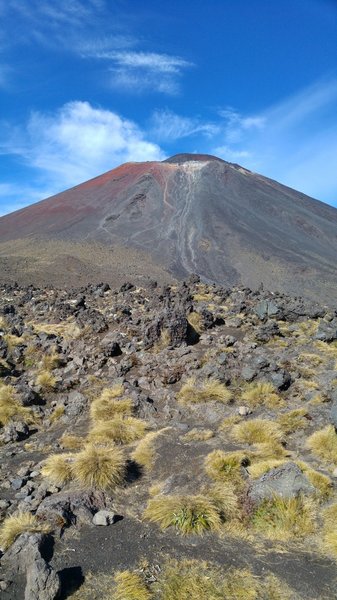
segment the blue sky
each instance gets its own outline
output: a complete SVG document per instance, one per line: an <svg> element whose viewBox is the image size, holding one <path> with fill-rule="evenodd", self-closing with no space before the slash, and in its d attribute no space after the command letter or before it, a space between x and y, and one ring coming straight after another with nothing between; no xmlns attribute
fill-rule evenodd
<svg viewBox="0 0 337 600"><path fill-rule="evenodd" d="M158 160L179 152L198 152L214 154L268 176L337 207L337 1L330 0L169 0L0 0L0 214L4 214L75 185L127 161Z"/></svg>

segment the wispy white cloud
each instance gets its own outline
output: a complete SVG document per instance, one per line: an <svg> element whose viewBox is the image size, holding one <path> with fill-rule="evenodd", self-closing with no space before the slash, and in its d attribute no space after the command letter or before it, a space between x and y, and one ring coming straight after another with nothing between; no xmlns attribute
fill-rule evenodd
<svg viewBox="0 0 337 600"><path fill-rule="evenodd" d="M150 130L153 137L161 142L166 141L173 141L192 136L198 135L202 135L209 138L218 134L220 129L218 124L210 122L204 122L199 118L193 118L179 115L168 109L161 110L157 110L154 112L150 121Z"/></svg>
<svg viewBox="0 0 337 600"><path fill-rule="evenodd" d="M117 65L125 68L150 70L161 73L180 73L181 69L192 65L193 64L179 57L151 52L135 51L109 52L96 53L96 57L111 60Z"/></svg>
<svg viewBox="0 0 337 600"><path fill-rule="evenodd" d="M66 104L54 114L33 113L23 130L16 129L13 135L9 138L9 128L1 127L0 153L19 156L26 166L31 168L31 180L36 182L35 191L39 194L47 189L50 194L55 193L98 175L124 162L131 161L161 160L166 157L158 145L147 140L145 135L135 123L111 111L91 106L88 102L75 101ZM26 197L9 183L2 188L2 197L6 194L18 198Z"/></svg>
<svg viewBox="0 0 337 600"><path fill-rule="evenodd" d="M335 165L337 152L337 78L326 81L321 81L280 102L275 106L268 107L257 115L242 115L232 109L226 109L219 114L225 121L221 142L214 140L211 151L227 160L240 159L240 152L245 166L259 172L312 196L332 203L337 204L337 178Z"/></svg>
<svg viewBox="0 0 337 600"><path fill-rule="evenodd" d="M140 51L132 50L114 51L110 50L102 51L95 49L85 53L82 50L82 56L90 56L98 60L103 60L108 62L108 68L112 74L110 82L112 87L121 89L125 91L138 93L146 91L154 91L173 95L178 93L180 88L180 78L184 70L194 64L180 57L161 53Z"/></svg>
<svg viewBox="0 0 337 600"><path fill-rule="evenodd" d="M145 92L158 92L173 95L179 93L181 76L186 69L192 66L191 62L182 57L160 52L144 50L143 44L150 45L150 40L140 40L130 31L127 20L116 7L115 18L111 21L111 7L103 0L47 0L41 2L37 0L8 0L7 4L0 1L0 5L9 23L14 23L18 34L14 38L10 33L12 27L8 27L6 40L8 45L37 44L56 52L67 52L84 60L96 60L101 70L103 64L108 74L107 80L112 88L139 94Z"/></svg>

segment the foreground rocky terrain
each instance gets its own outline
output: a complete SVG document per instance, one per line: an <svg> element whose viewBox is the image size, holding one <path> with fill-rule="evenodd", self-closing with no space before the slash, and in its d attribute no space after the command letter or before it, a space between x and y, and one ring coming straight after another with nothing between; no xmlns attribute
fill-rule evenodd
<svg viewBox="0 0 337 600"><path fill-rule="evenodd" d="M336 597L337 524L337 377L337 311L297 298L244 288L226 288L202 283L195 275L182 284L162 287L151 281L144 289L125 282L118 290L100 283L72 291L3 284L0 295L0 514L0 596L6 600L67 598L131 600L182 600L190 598L277 599L331 599Z"/></svg>

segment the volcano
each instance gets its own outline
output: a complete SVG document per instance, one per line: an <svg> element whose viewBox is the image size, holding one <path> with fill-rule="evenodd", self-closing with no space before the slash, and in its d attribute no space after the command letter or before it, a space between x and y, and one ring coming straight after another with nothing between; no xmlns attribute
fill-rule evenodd
<svg viewBox="0 0 337 600"><path fill-rule="evenodd" d="M169 282L196 273L207 282L215 282L226 286L238 284L256 288L263 284L266 288L319 300L328 303L334 302L337 279L336 265L337 249L337 209L244 168L209 155L180 154L161 162L126 163L104 174L57 195L0 218L0 279L5 282L16 280L20 283L75 286L104 280L114 284L132 278L140 282L150 278Z"/></svg>

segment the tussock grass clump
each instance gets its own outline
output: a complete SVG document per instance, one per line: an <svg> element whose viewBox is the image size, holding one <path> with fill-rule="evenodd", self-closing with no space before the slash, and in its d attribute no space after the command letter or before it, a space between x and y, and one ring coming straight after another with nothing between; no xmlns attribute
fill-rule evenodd
<svg viewBox="0 0 337 600"><path fill-rule="evenodd" d="M204 495L208 498L212 500L219 511L222 521L226 522L241 518L241 514L239 505L238 498L235 492L235 484L228 482L225 484L217 482L206 490Z"/></svg>
<svg viewBox="0 0 337 600"><path fill-rule="evenodd" d="M312 451L315 456L327 462L337 464L337 435L333 426L334 425L329 425L321 430L317 431L310 436L307 440L306 446Z"/></svg>
<svg viewBox="0 0 337 600"><path fill-rule="evenodd" d="M88 439L90 442L107 444L111 443L122 444L128 444L140 439L145 435L147 427L147 423L143 420L132 417L128 417L116 416L116 417L105 422L103 421L99 421L93 426L88 435Z"/></svg>
<svg viewBox="0 0 337 600"><path fill-rule="evenodd" d="M196 312L192 312L188 315L187 319L192 328L199 334L201 334L204 330L203 320L201 315Z"/></svg>
<svg viewBox="0 0 337 600"><path fill-rule="evenodd" d="M320 472L313 469L306 463L302 461L296 461L296 463L302 470L314 487L318 490L318 494L323 501L330 497L332 493L333 489L333 485L331 479L326 475Z"/></svg>
<svg viewBox="0 0 337 600"><path fill-rule="evenodd" d="M206 441L214 437L215 433L210 429L194 428L188 432L181 438L184 442L199 441Z"/></svg>
<svg viewBox="0 0 337 600"><path fill-rule="evenodd" d="M31 413L30 409L22 406L20 404L18 401L16 392L14 387L10 385L5 385L0 382L0 426L6 425L12 418L16 417L20 417L26 420L31 420Z"/></svg>
<svg viewBox="0 0 337 600"><path fill-rule="evenodd" d="M74 454L64 453L62 454L53 454L48 457L44 462L41 472L42 476L46 478L51 482L56 485L62 486L73 478L72 469L72 465L74 461Z"/></svg>
<svg viewBox="0 0 337 600"><path fill-rule="evenodd" d="M148 563L133 572L128 570L117 574L113 580L112 576L99 573L95 576L88 574L82 587L71 596L74 600L238 600L299 600L298 595L282 581L270 573L266 573L263 577L256 577L249 569L237 569L231 568L225 571L221 568L205 561L182 558L177 559L167 558L162 567L160 573L156 577L156 581L148 585L145 580Z"/></svg>
<svg viewBox="0 0 337 600"><path fill-rule="evenodd" d="M189 600L193 599L204 600L295 600L296 596L288 586L271 574L267 574L264 578L256 577L249 569L237 569L231 568L226 571L204 561L187 559L170 559L164 565L162 573L158 581L154 586L155 598L162 600Z"/></svg>
<svg viewBox="0 0 337 600"><path fill-rule="evenodd" d="M332 556L337 559L337 502L328 507L323 513L323 533L322 546L325 551Z"/></svg>
<svg viewBox="0 0 337 600"><path fill-rule="evenodd" d="M287 499L276 496L272 499L263 501L255 510L252 516L252 524L255 530L270 539L286 541L296 538L304 537L314 532L315 528L315 506L312 500L300 496Z"/></svg>
<svg viewBox="0 0 337 600"><path fill-rule="evenodd" d="M64 433L60 439L59 442L61 447L65 449L72 450L77 450L82 448L85 443L85 439L78 436L73 435Z"/></svg>
<svg viewBox="0 0 337 600"><path fill-rule="evenodd" d="M65 406L63 405L59 405L57 406L56 406L53 412L50 417L50 422L53 423L57 422L64 414L65 412Z"/></svg>
<svg viewBox="0 0 337 600"><path fill-rule="evenodd" d="M28 322L28 325L32 326L36 333L42 333L53 334L62 336L65 340L69 340L78 339L83 335L83 330L74 322L76 321L67 320L60 323L51 324L49 323Z"/></svg>
<svg viewBox="0 0 337 600"><path fill-rule="evenodd" d="M87 489L110 490L123 483L126 472L126 462L124 452L120 449L116 447L96 447L92 445L87 445L81 452L75 455L75 459L72 465L72 478L81 486Z"/></svg>
<svg viewBox="0 0 337 600"><path fill-rule="evenodd" d="M43 391L49 391L53 390L56 384L56 379L54 375L48 370L41 370L37 376L35 381L36 385L41 387Z"/></svg>
<svg viewBox="0 0 337 600"><path fill-rule="evenodd" d="M284 405L284 401L276 391L273 385L269 382L263 381L258 382L253 382L247 385L247 389L243 392L241 397L243 401L251 407L264 406L273 408L274 407L279 407Z"/></svg>
<svg viewBox="0 0 337 600"><path fill-rule="evenodd" d="M286 463L287 462L285 459L271 458L273 459L264 460L251 464L248 469L250 475L253 479L257 479L274 468Z"/></svg>
<svg viewBox="0 0 337 600"><path fill-rule="evenodd" d="M301 429L305 429L308 425L308 419L306 418L308 414L306 408L299 408L285 413L279 416L277 420L278 423L281 427L285 434L290 434L296 431Z"/></svg>
<svg viewBox="0 0 337 600"><path fill-rule="evenodd" d="M25 338L21 337L11 334L8 333L3 336L5 341L7 345L9 350L11 351L17 346L23 343L24 339Z"/></svg>
<svg viewBox="0 0 337 600"><path fill-rule="evenodd" d="M283 440L284 435L280 427L272 421L261 419L250 419L252 420L245 421L234 426L232 430L232 436L236 441L249 444L264 444L269 445L272 447L276 444L280 444Z"/></svg>
<svg viewBox="0 0 337 600"><path fill-rule="evenodd" d="M144 513L144 518L152 522L158 523L163 529L173 526L183 535L190 534L202 534L207 531L211 530L216 531L220 529L221 525L221 519L219 510L214 501L207 498L202 495L188 496L173 495L169 496L160 495L150 499Z"/></svg>
<svg viewBox="0 0 337 600"><path fill-rule="evenodd" d="M316 354L305 352L303 352L298 355L298 361L307 365L309 365L312 367L316 367L320 365L323 361L322 357Z"/></svg>
<svg viewBox="0 0 337 600"><path fill-rule="evenodd" d="M145 437L139 441L137 445L131 456L131 458L140 465L147 469L151 469L154 463L156 455L155 445L154 447L155 442L159 436L171 428L167 427L155 432L151 432L145 435Z"/></svg>
<svg viewBox="0 0 337 600"><path fill-rule="evenodd" d="M120 399L110 398L108 393L103 393L100 397L93 401L90 408L90 415L91 419L95 422L100 421L106 421L112 419L117 415L130 416L132 415L133 408L133 404L132 400L128 398Z"/></svg>
<svg viewBox="0 0 337 600"><path fill-rule="evenodd" d="M254 448L253 457L259 460L267 460L271 459L273 460L291 456L291 453L285 449L281 443L271 440L267 443L261 443L255 444Z"/></svg>
<svg viewBox="0 0 337 600"><path fill-rule="evenodd" d="M206 381L198 383L194 378L190 378L181 388L177 396L179 401L184 404L197 403L212 401L215 401L227 404L232 400L232 393L226 386L216 379L210 379Z"/></svg>
<svg viewBox="0 0 337 600"><path fill-rule="evenodd" d="M61 361L60 355L55 352L57 351L53 351L43 355L39 365L39 368L44 371L45 370L50 371L58 367Z"/></svg>
<svg viewBox="0 0 337 600"><path fill-rule="evenodd" d="M4 551L11 546L17 538L17 537L26 532L42 532L47 533L52 529L47 523L43 523L37 519L37 517L28 512L27 513L19 512L5 518L0 528L0 546Z"/></svg>
<svg viewBox="0 0 337 600"><path fill-rule="evenodd" d="M6 330L8 326L8 325L4 317L1 316L0 319L0 330L2 331L6 331Z"/></svg>
<svg viewBox="0 0 337 600"><path fill-rule="evenodd" d="M242 476L242 470L241 468L243 464L249 464L249 458L242 452L226 452L219 450L215 450L208 454L205 460L205 469L207 474L215 481L230 482L236 487L240 488L244 483Z"/></svg>
<svg viewBox="0 0 337 600"><path fill-rule="evenodd" d="M126 570L127 571L120 572L115 575L115 581L116 587L113 596L113 600L149 600L153 597L149 590L149 589L144 580L139 574Z"/></svg>
<svg viewBox="0 0 337 600"><path fill-rule="evenodd" d="M231 430L233 426L241 422L242 420L242 416L238 414L234 414L224 418L219 427L219 431L222 432L227 432Z"/></svg>

